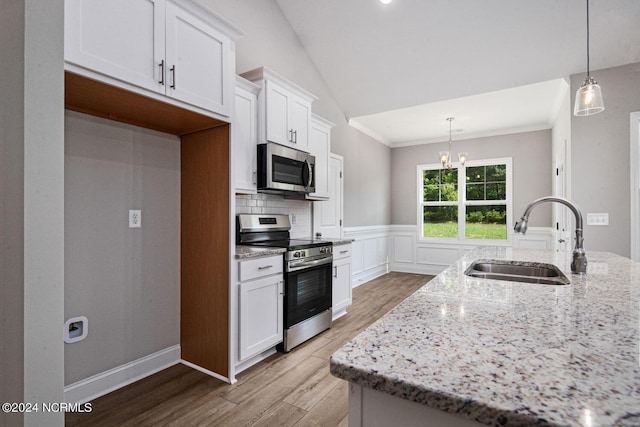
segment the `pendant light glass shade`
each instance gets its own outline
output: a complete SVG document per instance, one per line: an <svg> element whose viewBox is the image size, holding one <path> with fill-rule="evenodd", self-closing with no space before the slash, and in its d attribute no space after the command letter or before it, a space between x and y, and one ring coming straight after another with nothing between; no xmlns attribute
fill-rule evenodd
<svg viewBox="0 0 640 427"><path fill-rule="evenodd" d="M601 88L592 77L587 77L578 90L576 94L574 109L574 116L586 116L598 113L604 110L604 106Z"/></svg>
<svg viewBox="0 0 640 427"><path fill-rule="evenodd" d="M576 93L574 108L574 116L586 116L596 114L604 110L604 105L601 88L594 79L590 76L589 27L589 0L586 0L587 36L587 41L586 45L587 49L587 77L582 84Z"/></svg>

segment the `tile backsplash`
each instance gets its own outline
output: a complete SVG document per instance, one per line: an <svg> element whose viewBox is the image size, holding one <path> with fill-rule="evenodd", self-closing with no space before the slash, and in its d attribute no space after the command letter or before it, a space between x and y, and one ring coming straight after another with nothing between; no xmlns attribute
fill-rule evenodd
<svg viewBox="0 0 640 427"><path fill-rule="evenodd" d="M286 214L290 216L291 224L291 228L290 233L292 238L307 238L312 235L311 228L311 211L312 201L289 199L279 195L260 193L251 195L236 195L236 213L279 214Z"/></svg>

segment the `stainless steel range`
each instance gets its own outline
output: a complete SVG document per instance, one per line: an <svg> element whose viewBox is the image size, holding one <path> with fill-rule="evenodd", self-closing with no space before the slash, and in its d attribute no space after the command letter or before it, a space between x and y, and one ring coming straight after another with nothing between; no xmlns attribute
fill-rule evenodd
<svg viewBox="0 0 640 427"><path fill-rule="evenodd" d="M310 338L331 327L332 311L332 244L328 242L290 238L290 223L288 215L272 214L238 214L236 220L236 243L242 245L278 247L287 249L283 257L285 277L284 314L284 341L277 349L287 352Z"/></svg>

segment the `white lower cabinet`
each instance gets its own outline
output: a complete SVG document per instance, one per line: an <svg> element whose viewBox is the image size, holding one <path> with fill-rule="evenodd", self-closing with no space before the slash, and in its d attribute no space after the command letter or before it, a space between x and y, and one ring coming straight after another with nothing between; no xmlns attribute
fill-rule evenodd
<svg viewBox="0 0 640 427"><path fill-rule="evenodd" d="M282 255L239 261L239 275L240 279L239 288L239 350L238 357L239 361L243 361L273 347L283 341L283 302L284 284Z"/></svg>
<svg viewBox="0 0 640 427"><path fill-rule="evenodd" d="M346 314L346 308L352 304L351 267L351 244L345 244L343 245L337 245L333 247L333 268L332 291L332 302L333 320L334 320Z"/></svg>

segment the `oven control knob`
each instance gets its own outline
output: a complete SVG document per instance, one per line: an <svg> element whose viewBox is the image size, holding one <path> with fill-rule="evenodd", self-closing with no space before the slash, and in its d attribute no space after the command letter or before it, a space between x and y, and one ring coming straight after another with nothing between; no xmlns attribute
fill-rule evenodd
<svg viewBox="0 0 640 427"><path fill-rule="evenodd" d="M303 253L299 252L301 251L296 251L293 255L294 258L299 258L303 256Z"/></svg>

